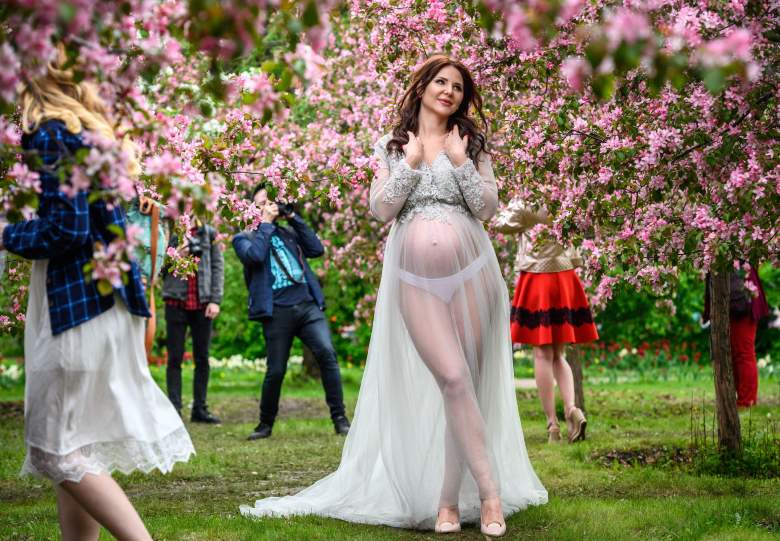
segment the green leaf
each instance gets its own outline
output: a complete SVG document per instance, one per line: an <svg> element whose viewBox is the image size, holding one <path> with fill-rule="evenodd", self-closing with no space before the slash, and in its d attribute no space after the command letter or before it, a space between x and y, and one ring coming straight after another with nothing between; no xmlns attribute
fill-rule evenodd
<svg viewBox="0 0 780 541"><path fill-rule="evenodd" d="M638 66L641 59L641 54L645 45L644 40L630 44L622 42L614 54L615 67L622 72L628 71Z"/></svg>
<svg viewBox="0 0 780 541"><path fill-rule="evenodd" d="M610 74L600 74L593 78L592 86L594 93L602 100L608 100L614 94L615 86L615 77Z"/></svg>
<svg viewBox="0 0 780 541"><path fill-rule="evenodd" d="M288 30L292 35L296 35L301 33L304 29L302 24L300 20L295 19L291 19L287 26Z"/></svg>
<svg viewBox="0 0 780 541"><path fill-rule="evenodd" d="M112 233L118 237L124 239L125 237L125 232L123 228L117 224L110 224L105 228L109 229L107 230Z"/></svg>
<svg viewBox="0 0 780 541"><path fill-rule="evenodd" d="M306 5L301 18L303 24L306 28L310 28L319 24L320 19L317 7L316 2L312 1L308 1Z"/></svg>
<svg viewBox="0 0 780 541"><path fill-rule="evenodd" d="M100 295L105 296L110 296L113 292L113 286L106 280L102 279L97 282L97 288Z"/></svg>
<svg viewBox="0 0 780 541"><path fill-rule="evenodd" d="M208 117L213 117L215 110L213 104L209 100L203 99L198 102L198 106L200 111L203 116Z"/></svg>
<svg viewBox="0 0 780 541"><path fill-rule="evenodd" d="M58 7L59 15L64 23L70 23L76 14L76 10L72 4L68 3L60 3Z"/></svg>
<svg viewBox="0 0 780 541"><path fill-rule="evenodd" d="M713 94L718 94L722 92L726 85L726 78L724 72L719 68L707 68L702 75L702 82L709 92Z"/></svg>
<svg viewBox="0 0 780 541"><path fill-rule="evenodd" d="M293 72L289 69L285 68L282 72L279 80L274 86L274 90L277 92L281 92L285 91L289 89L292 82L293 76Z"/></svg>
<svg viewBox="0 0 780 541"><path fill-rule="evenodd" d="M590 42L585 49L585 56L593 69L597 68L601 63L607 53L607 42L603 39L599 39Z"/></svg>

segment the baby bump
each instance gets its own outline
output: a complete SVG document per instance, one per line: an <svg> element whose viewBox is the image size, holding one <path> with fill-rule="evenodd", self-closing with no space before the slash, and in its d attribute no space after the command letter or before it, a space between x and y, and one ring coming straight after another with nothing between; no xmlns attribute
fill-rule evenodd
<svg viewBox="0 0 780 541"><path fill-rule="evenodd" d="M419 276L432 278L449 276L458 272L468 265L478 256L477 248L469 238L468 233L456 222L447 223L418 217L406 225L403 237L399 264L401 269Z"/></svg>

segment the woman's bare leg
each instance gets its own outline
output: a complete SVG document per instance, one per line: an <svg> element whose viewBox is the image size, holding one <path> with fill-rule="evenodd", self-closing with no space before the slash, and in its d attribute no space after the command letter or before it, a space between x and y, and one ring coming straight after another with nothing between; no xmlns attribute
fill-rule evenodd
<svg viewBox="0 0 780 541"><path fill-rule="evenodd" d="M88 513L83 509L79 503L70 496L68 492L58 485L55 485L55 489L60 527L63 541L93 541L98 539L100 530L100 524Z"/></svg>
<svg viewBox="0 0 780 541"><path fill-rule="evenodd" d="M153 541L137 512L122 489L110 475L106 474L96 475L86 474L79 483L65 481L60 484L58 489L63 491L77 504L97 522L107 529L118 541Z"/></svg>
<svg viewBox="0 0 780 541"><path fill-rule="evenodd" d="M575 405L575 398L573 376L571 368L564 356L565 350L565 344L554 344L554 352L553 369L555 377L561 396L564 406L564 415L568 415L570 411Z"/></svg>
<svg viewBox="0 0 780 541"><path fill-rule="evenodd" d="M487 450L485 425L476 398L474 386L456 326L453 321L450 306L438 298L422 289L402 283L402 296L401 309L405 324L418 353L434 377L442 393L447 424L452 436L451 442L455 442L464 459L476 482L482 499L496 497L498 493ZM452 466L457 458L457 454L450 455L450 474L458 470ZM445 486L452 487L456 484L447 480ZM446 495L447 499L451 499L452 495Z"/></svg>
<svg viewBox="0 0 780 541"><path fill-rule="evenodd" d="M534 373L540 400L547 419L548 427L552 423L556 425L558 424L557 414L555 408L555 386L554 369L554 349L552 345L534 346Z"/></svg>

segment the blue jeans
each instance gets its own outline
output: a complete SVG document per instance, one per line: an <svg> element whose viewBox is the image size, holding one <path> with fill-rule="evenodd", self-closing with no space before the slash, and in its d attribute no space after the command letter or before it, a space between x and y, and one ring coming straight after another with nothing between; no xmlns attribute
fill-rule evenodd
<svg viewBox="0 0 780 541"><path fill-rule="evenodd" d="M297 336L312 352L319 366L326 400L333 420L345 415L340 371L335 350L332 344L329 327L322 311L314 302L306 302L292 306L274 306L273 316L262 321L267 353L267 369L262 388L262 395L260 403L260 422L272 426L277 415L282 384L286 371L293 338Z"/></svg>

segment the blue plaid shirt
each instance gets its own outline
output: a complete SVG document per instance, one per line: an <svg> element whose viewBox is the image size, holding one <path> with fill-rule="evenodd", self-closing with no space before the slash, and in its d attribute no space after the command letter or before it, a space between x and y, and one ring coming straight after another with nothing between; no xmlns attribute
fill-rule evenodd
<svg viewBox="0 0 780 541"><path fill-rule="evenodd" d="M60 183L58 162L85 145L80 135L70 133L60 120L52 120L42 123L36 131L23 137L22 145L25 150L38 154L46 168L39 170L42 190L39 196L38 218L6 226L3 235L3 243L6 249L28 259L48 259L47 276L47 289L52 333L56 335L96 317L114 306L114 295L101 296L94 281L86 281L83 268L93 258L93 246L95 242L107 244L116 236L107 229L112 224L125 228L125 212L119 205L110 210L104 201L88 202L88 193L81 192L71 199L59 190ZM150 315L146 302L138 265L132 262L128 283L113 290L125 303L130 313L146 317Z"/></svg>

